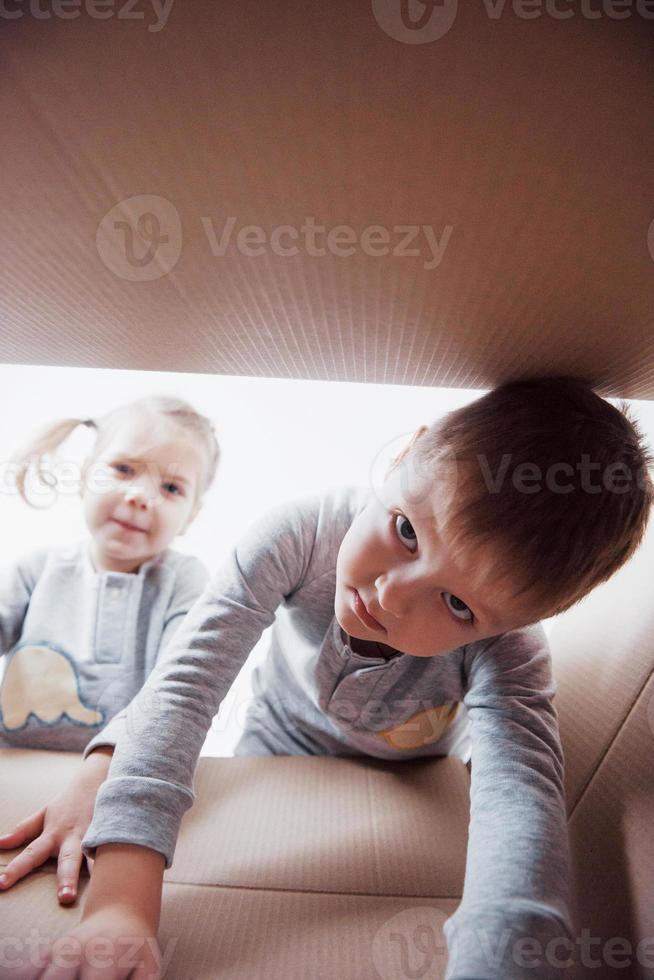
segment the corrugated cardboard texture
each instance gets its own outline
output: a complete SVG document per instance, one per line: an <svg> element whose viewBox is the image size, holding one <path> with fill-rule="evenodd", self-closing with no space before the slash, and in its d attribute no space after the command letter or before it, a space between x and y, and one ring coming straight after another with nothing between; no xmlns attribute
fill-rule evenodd
<svg viewBox="0 0 654 980"><path fill-rule="evenodd" d="M654 977L654 904L652 900L654 881L654 781L652 777L654 740L654 585L652 570L654 551L654 526L650 523L644 543L631 561L617 575L556 621L550 639L558 688L556 699L566 763L566 785L578 928L605 941L615 937L631 944L631 954L610 960L597 958L601 948L596 942L591 955L578 965L578 977L633 977L650 980ZM640 962L637 956L638 943L646 943Z"/></svg>
<svg viewBox="0 0 654 980"><path fill-rule="evenodd" d="M234 888L213 888L165 883L159 939L166 980L287 980L393 980L418 976L420 980L442 980L448 958L441 926L457 907L456 900L300 893ZM79 920L80 908L58 908L53 889L47 891L42 876L34 875L10 896L2 896L2 936L15 938L19 945L11 948L11 957L29 959L31 950L24 942L30 936L50 943ZM6 977L17 977L14 970Z"/></svg>
<svg viewBox="0 0 654 980"><path fill-rule="evenodd" d="M457 906L463 888L468 822L468 771L459 759L415 760L395 765L377 760L280 756L271 758L200 759L196 777L197 804L184 817L173 867L166 873L160 944L164 956L173 956L166 976L172 980L277 978L320 977L333 980L386 977L397 980L402 957L422 957L424 977L442 978L447 958L441 927ZM60 787L80 762L75 754L0 750L0 810L3 830L32 812ZM54 860L0 896L0 934L24 943L37 929L41 939L51 942L82 914L80 907L61 909L56 906ZM16 851L0 852L0 865L7 864Z"/></svg>
<svg viewBox="0 0 654 980"><path fill-rule="evenodd" d="M561 20L529 5L528 16L518 16L511 4L436 3L436 17L457 13L450 30L429 43L407 43L398 22L400 3L327 2L175 2L163 27L150 6L115 3L105 20L90 17L84 5L69 19L31 17L27 4L11 6L23 14L3 23L1 100L5 149L0 197L3 219L3 323L0 358L5 361L482 387L525 373L582 373L606 394L654 398L654 230L647 236L654 214L654 128L645 104L653 85L652 23L635 12L585 17L574 4ZM232 219L233 235L220 256L219 239ZM237 245L238 231L249 224L260 230ZM326 231L345 224L355 233L335 233L326 247ZM325 227L312 244L306 221ZM434 255L425 227L439 245Z"/></svg>

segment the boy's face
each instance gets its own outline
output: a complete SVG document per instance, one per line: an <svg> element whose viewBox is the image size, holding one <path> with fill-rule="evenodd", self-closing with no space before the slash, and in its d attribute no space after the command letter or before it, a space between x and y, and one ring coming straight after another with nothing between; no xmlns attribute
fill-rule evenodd
<svg viewBox="0 0 654 980"><path fill-rule="evenodd" d="M472 582L480 573L479 560L467 567L455 564L449 552L444 528L443 495L435 486L417 507L413 504L408 468L397 465L388 475L380 491L371 494L369 502L357 516L343 539L337 561L335 612L339 624L351 637L383 644L403 653L424 657L436 656L471 642L502 633L533 621L508 603L492 578L492 554L482 553L488 573L481 576L481 585Z"/></svg>

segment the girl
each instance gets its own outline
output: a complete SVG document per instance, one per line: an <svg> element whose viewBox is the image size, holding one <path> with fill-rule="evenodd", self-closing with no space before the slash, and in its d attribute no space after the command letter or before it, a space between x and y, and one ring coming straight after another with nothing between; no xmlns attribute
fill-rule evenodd
<svg viewBox="0 0 654 980"><path fill-rule="evenodd" d="M15 477L19 493L30 503L27 485L34 470L41 482L56 488L56 480L43 469L43 461L81 424L94 430L97 438L83 466L80 492L89 538L64 549L43 549L27 556L0 577L0 653L9 655L0 686L0 746L82 751L93 740L95 744L70 785L54 800L0 838L0 848L15 848L29 841L33 842L6 866L0 880L5 889L53 855L58 854L58 900L65 905L75 901L82 854L80 843L92 816L96 793L107 773L113 749L103 741L103 727L138 693L158 658L206 583L207 571L198 559L168 549L174 538L184 533L198 512L203 494L212 483L220 453L211 422L183 401L166 397L147 397L115 409L98 420L67 419L52 424L16 458Z"/></svg>

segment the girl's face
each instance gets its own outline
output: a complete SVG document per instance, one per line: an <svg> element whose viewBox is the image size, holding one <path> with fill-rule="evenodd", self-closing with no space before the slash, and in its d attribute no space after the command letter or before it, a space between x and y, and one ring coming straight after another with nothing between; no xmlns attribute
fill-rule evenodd
<svg viewBox="0 0 654 980"><path fill-rule="evenodd" d="M414 514L411 494L405 486L406 471L397 466L354 520L342 542L337 561L335 615L342 628L354 639L377 643L409 655L429 657L444 653L471 642L502 633L519 625L515 610L494 584L491 555L487 555L486 572L476 563L467 568L455 564L449 551L443 525L442 500L434 490L428 502L422 501L418 514Z"/></svg>
<svg viewBox="0 0 654 980"><path fill-rule="evenodd" d="M143 563L164 551L178 535L184 532L198 511L204 460L198 440L166 420L138 418L117 425L86 469L82 492L84 516L91 535L91 553L96 570L134 572Z"/></svg>

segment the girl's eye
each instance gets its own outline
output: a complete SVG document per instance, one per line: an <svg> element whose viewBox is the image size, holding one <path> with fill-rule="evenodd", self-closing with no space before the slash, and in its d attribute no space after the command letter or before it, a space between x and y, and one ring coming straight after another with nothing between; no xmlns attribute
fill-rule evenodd
<svg viewBox="0 0 654 980"><path fill-rule="evenodd" d="M133 472L133 468L129 464L121 463L113 463L112 468L117 472L123 475L131 475Z"/></svg>
<svg viewBox="0 0 654 980"><path fill-rule="evenodd" d="M174 495L178 495L182 493L181 487L177 484L173 482L163 483L163 488L165 492Z"/></svg>
<svg viewBox="0 0 654 980"><path fill-rule="evenodd" d="M448 596L451 597L451 606L446 599L445 600L447 605L450 610L460 622L471 624L474 620L474 615L467 605L455 595L449 592L442 593L444 598ZM467 615L460 615L462 613Z"/></svg>
<svg viewBox="0 0 654 980"><path fill-rule="evenodd" d="M415 551L417 546L417 536L409 520L403 514L396 514L394 522L395 530L397 535L403 544L411 551Z"/></svg>

